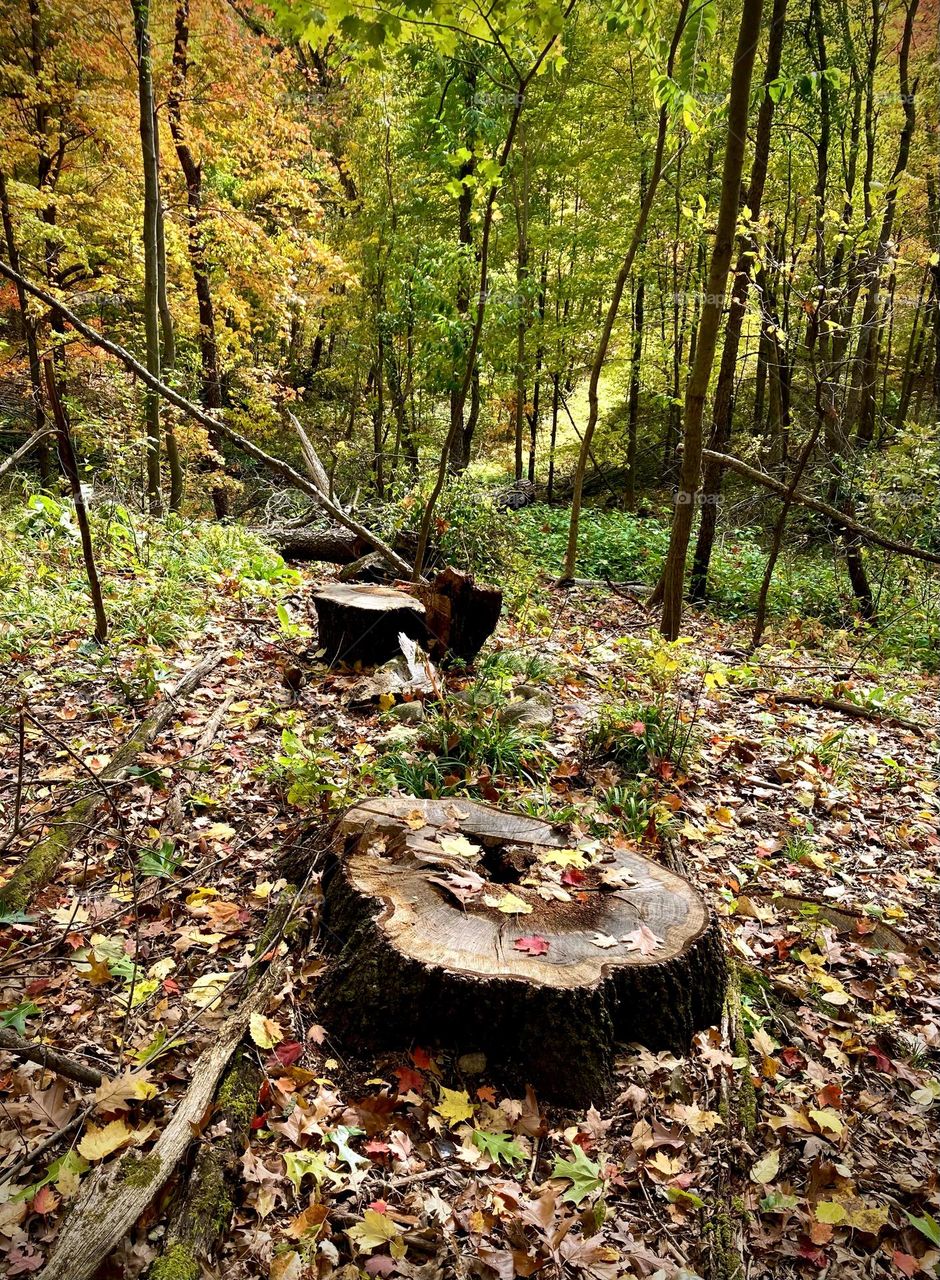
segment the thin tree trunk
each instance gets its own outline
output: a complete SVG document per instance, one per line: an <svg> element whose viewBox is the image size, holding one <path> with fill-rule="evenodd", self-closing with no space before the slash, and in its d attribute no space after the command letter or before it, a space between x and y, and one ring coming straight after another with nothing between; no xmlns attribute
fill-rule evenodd
<svg viewBox="0 0 940 1280"><path fill-rule="evenodd" d="M636 480L637 434L643 340L645 281L641 275L634 292L633 309L633 337L628 405L627 476L624 499L626 509L632 513L636 508Z"/></svg>
<svg viewBox="0 0 940 1280"><path fill-rule="evenodd" d="M46 387L51 411L56 426L57 440L60 463L69 485L80 535L83 557L95 618L94 640L101 646L106 642L108 634L108 624L96 565L87 512L68 420L58 393L53 360L46 356L43 361Z"/></svg>
<svg viewBox="0 0 940 1280"><path fill-rule="evenodd" d="M187 191L188 247L199 316L199 343L201 370L201 399L204 407L211 412L222 408L222 398L214 308L205 245L202 200L202 165L195 160L188 140L182 113L182 103L188 76L189 0L178 0L175 14L171 88L167 100L168 122ZM224 520L229 514L229 497L224 484L213 484L211 494L215 515L218 520ZM209 431L210 448L218 455L221 447L217 433Z"/></svg>
<svg viewBox="0 0 940 1280"><path fill-rule="evenodd" d="M562 581L569 582L575 578L578 546L578 534L585 473L599 416L599 383L625 286L644 236L649 216L657 191L662 171L668 126L668 109L664 103L659 112L656 143L647 189L642 200L631 240L616 280L592 363L588 390L589 412L575 471L566 555ZM686 22L690 0L682 0L667 59L666 74L671 78L679 45Z"/></svg>
<svg viewBox="0 0 940 1280"><path fill-rule="evenodd" d="M158 304L159 285L158 240L160 205L158 165L154 119L155 106L153 93L151 43L149 29L149 0L131 0L136 45L140 132L144 185L143 241L144 251L144 315L146 342L146 368L155 377L161 377L160 330ZM149 387L145 392L147 497L150 515L158 515L162 513L160 397Z"/></svg>
<svg viewBox="0 0 940 1280"><path fill-rule="evenodd" d="M663 609L659 628L666 639L675 640L680 633L686 560L702 461L704 408L717 342L718 329L722 315L733 246L746 141L749 96L752 72L761 28L762 0L744 0L732 73L727 134L719 210L706 293L699 326L695 360L688 382L685 403L682 464L669 548L662 578Z"/></svg>
<svg viewBox="0 0 940 1280"><path fill-rule="evenodd" d="M710 448L725 452L730 441L732 424L732 396L740 342L745 317L750 275L756 260L758 246L752 233L742 236L734 277L720 367L715 390ZM752 166L746 201L753 222L759 219L769 163L774 102L769 88L779 77L784 39L787 0L774 0L769 35L762 97L757 125ZM701 516L690 581L690 598L695 601L703 601L707 593L707 577L717 528L722 479L722 470L709 462L703 470ZM772 384L779 398L781 381L778 377ZM782 399L778 399L780 416L782 422Z"/></svg>

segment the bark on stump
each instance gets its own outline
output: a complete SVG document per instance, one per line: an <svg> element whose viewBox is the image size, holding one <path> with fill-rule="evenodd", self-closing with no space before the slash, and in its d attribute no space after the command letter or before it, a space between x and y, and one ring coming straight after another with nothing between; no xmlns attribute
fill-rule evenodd
<svg viewBox="0 0 940 1280"><path fill-rule="evenodd" d="M422 603L407 593L387 587L364 584L336 584L318 590L313 597L318 621L318 641L330 665L359 663L370 666L379 665L401 652L398 637L401 632L423 644L426 640L425 610Z"/></svg>
<svg viewBox="0 0 940 1280"><path fill-rule="evenodd" d="M427 630L431 646L430 655L439 662L448 654L470 663L496 628L502 608L502 591L496 587L478 585L471 575L448 566L428 584L412 584L407 588L425 605Z"/></svg>
<svg viewBox="0 0 940 1280"><path fill-rule="evenodd" d="M585 857L582 884L565 888L560 879L571 840L547 823L460 799L435 801L391 797L366 801L348 811L337 826L334 861L326 877L324 935L332 957L318 993L318 1016L353 1048L369 1051L435 1044L457 1052L484 1051L492 1073L514 1087L531 1082L544 1098L576 1107L605 1099L611 1087L614 1046L637 1040L654 1049L685 1050L693 1033L719 1019L725 987L725 965L719 928L688 881L634 852L602 846ZM532 911L507 915L495 905L511 892ZM642 924L660 941L649 954L635 948ZM480 852L458 855L448 840L463 834ZM545 954L531 954L514 944L524 938L547 941ZM474 875L485 882L467 895L466 884ZM592 939L600 936L617 944L598 946Z"/></svg>

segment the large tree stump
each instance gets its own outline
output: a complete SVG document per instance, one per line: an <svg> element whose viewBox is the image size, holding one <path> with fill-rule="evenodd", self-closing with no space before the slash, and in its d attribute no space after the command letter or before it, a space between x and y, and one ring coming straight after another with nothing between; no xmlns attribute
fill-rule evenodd
<svg viewBox="0 0 940 1280"><path fill-rule="evenodd" d="M329 664L360 662L370 666L381 664L400 652L399 634L403 633L412 639L424 643L426 639L425 609L421 602L409 594L389 587L367 584L335 584L318 590L313 596L318 622L318 640Z"/></svg>
<svg viewBox="0 0 940 1280"><path fill-rule="evenodd" d="M333 957L319 988L318 1010L324 1022L355 1048L369 1050L438 1045L459 1052L484 1051L494 1074L514 1086L531 1082L546 1099L582 1106L609 1093L615 1044L637 1040L655 1049L685 1050L694 1031L718 1021L724 992L725 968L719 928L688 881L634 852L596 843L584 853L548 823L459 799L432 801L393 797L366 801L348 811L338 824L334 862L326 878L324 935Z"/></svg>

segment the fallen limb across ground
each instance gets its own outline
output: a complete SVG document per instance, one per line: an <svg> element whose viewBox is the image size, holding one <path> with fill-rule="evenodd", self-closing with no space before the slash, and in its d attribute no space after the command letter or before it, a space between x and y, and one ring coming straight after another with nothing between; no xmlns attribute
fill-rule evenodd
<svg viewBox="0 0 940 1280"><path fill-rule="evenodd" d="M896 714L884 708L866 706L843 699L811 694L800 694L775 689L765 686L737 691L743 695L750 696L764 695L772 698L778 703L823 708L851 718L876 721L901 728L921 736L929 731L930 726Z"/></svg>
<svg viewBox="0 0 940 1280"><path fill-rule="evenodd" d="M375 548L398 573L409 578L413 568L387 544L334 502L311 480L302 475L286 462L269 454L228 426L221 417L214 417L155 376L121 345L103 336L50 293L29 281L0 260L0 274L21 287L51 308L88 341L115 357L147 386L209 430L217 432L289 484L310 496L338 523L349 529Z"/></svg>
<svg viewBox="0 0 940 1280"><path fill-rule="evenodd" d="M10 911L25 909L34 895L50 881L61 863L85 835L91 818L108 797L107 785L121 780L141 752L169 723L178 711L179 700L195 690L221 660L221 651L209 655L186 675L166 697L152 717L141 722L115 753L106 767L91 778L92 788L75 802L52 826L48 834L29 850L10 878L0 889L0 908Z"/></svg>
<svg viewBox="0 0 940 1280"><path fill-rule="evenodd" d="M791 493L788 485L732 456L704 448L703 457L735 472L747 479L775 491L783 497L825 515L839 527L850 531L872 544L901 555L934 564L940 564L940 554L909 544L897 541L861 524L829 504L797 490Z"/></svg>
<svg viewBox="0 0 940 1280"><path fill-rule="evenodd" d="M76 1060L50 1046L37 1042L26 1040L10 1028L1 1028L0 1033L0 1049L13 1053L19 1057L40 1065L57 1074L86 1085L97 1088L105 1079L100 1071Z"/></svg>
<svg viewBox="0 0 940 1280"><path fill-rule="evenodd" d="M39 1280L87 1280L128 1233L174 1171L199 1128L214 1097L218 1081L248 1025L251 1014L262 1009L280 979L280 966L273 963L257 986L223 1024L215 1041L198 1057L188 1089L152 1150L144 1157L130 1151L114 1164L99 1165L81 1190Z"/></svg>

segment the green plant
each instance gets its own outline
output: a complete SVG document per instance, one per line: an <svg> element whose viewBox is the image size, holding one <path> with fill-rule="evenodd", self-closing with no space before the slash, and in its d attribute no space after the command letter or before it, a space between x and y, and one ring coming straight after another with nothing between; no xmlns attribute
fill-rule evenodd
<svg viewBox="0 0 940 1280"><path fill-rule="evenodd" d="M324 728L310 730L306 739L289 727L282 729L280 751L266 771L281 787L288 803L302 809L319 808L322 812L350 803L359 790L359 770L349 770L349 758L325 746L323 741L328 731Z"/></svg>
<svg viewBox="0 0 940 1280"><path fill-rule="evenodd" d="M173 876L180 866L182 860L176 855L174 842L167 840L163 840L160 845L149 849L141 850L138 856L138 868L141 875L169 879Z"/></svg>
<svg viewBox="0 0 940 1280"><path fill-rule="evenodd" d="M501 723L493 708L452 701L434 715L425 727L422 736L423 743L440 757L468 769L485 768L494 774L509 776L523 775L529 782L536 780L544 771L539 761L539 754L545 738L539 732Z"/></svg>
<svg viewBox="0 0 940 1280"><path fill-rule="evenodd" d="M609 788L599 796L599 805L604 812L615 818L624 831L634 839L638 840L642 839L655 812L655 807L643 789L635 785L623 784Z"/></svg>
<svg viewBox="0 0 940 1280"><path fill-rule="evenodd" d="M614 764L628 777L636 778L650 772L663 772L666 765L683 769L689 755L689 729L679 721L678 710L668 713L663 704L624 703L607 705L601 708L595 721L586 734L587 749L594 757Z"/></svg>

